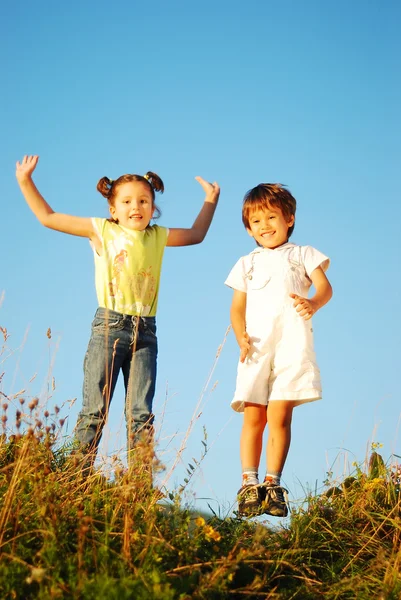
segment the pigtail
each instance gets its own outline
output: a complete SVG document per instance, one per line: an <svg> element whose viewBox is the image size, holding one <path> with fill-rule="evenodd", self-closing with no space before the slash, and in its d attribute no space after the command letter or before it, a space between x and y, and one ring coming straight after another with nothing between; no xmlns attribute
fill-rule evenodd
<svg viewBox="0 0 401 600"><path fill-rule="evenodd" d="M99 181L97 185L97 189L104 197L108 199L110 198L113 185L114 182L107 177L102 177Z"/></svg>
<svg viewBox="0 0 401 600"><path fill-rule="evenodd" d="M144 176L144 177L149 183L155 192L158 192L163 193L164 191L164 186L163 182L160 177L156 174L150 171L148 171Z"/></svg>

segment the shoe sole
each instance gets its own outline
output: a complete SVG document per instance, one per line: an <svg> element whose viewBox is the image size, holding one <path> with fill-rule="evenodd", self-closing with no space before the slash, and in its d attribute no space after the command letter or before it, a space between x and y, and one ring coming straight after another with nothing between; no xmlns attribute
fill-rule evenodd
<svg viewBox="0 0 401 600"><path fill-rule="evenodd" d="M254 517L259 516L264 513L263 512L260 507L255 507L255 510L251 509L248 511L239 511L238 509L238 513L237 513L239 517Z"/></svg>
<svg viewBox="0 0 401 600"><path fill-rule="evenodd" d="M278 510L272 509L269 510L267 507L262 507L263 513L272 516L279 517L283 517L283 518L288 516L288 511L287 507L285 510L276 509ZM271 511L273 510L274 512Z"/></svg>

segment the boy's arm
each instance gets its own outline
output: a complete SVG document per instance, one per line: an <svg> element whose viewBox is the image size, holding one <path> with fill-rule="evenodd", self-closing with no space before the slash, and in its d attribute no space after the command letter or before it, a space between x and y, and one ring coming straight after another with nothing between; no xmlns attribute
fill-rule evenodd
<svg viewBox="0 0 401 600"><path fill-rule="evenodd" d="M202 242L206 235L212 221L217 204L220 192L220 188L216 182L212 184L197 176L196 179L202 186L206 194L204 204L194 223L191 228L187 229L183 228L170 228L167 240L167 246L184 246L198 244Z"/></svg>
<svg viewBox="0 0 401 600"><path fill-rule="evenodd" d="M315 288L315 295L311 299L316 308L315 307L315 312L327 304L332 297L333 294L332 287L325 273L321 267L318 267L311 273L310 278Z"/></svg>
<svg viewBox="0 0 401 600"><path fill-rule="evenodd" d="M331 285L326 276L322 268L319 266L311 273L310 278L315 288L315 293L313 297L309 299L308 298L304 298L295 294L290 294L290 297L294 299L294 306L301 317L308 320L322 307L329 302L333 294Z"/></svg>
<svg viewBox="0 0 401 600"><path fill-rule="evenodd" d="M58 213L53 210L40 193L32 179L32 174L36 167L39 157L37 156L24 156L23 161L16 163L16 175L19 186L29 207L38 219L45 227L73 235L91 238L95 236L91 219Z"/></svg>
<svg viewBox="0 0 401 600"><path fill-rule="evenodd" d="M250 348L250 338L246 330L246 318L245 320L247 294L238 290L234 290L230 313L231 322L234 333L240 349L240 362L244 362Z"/></svg>

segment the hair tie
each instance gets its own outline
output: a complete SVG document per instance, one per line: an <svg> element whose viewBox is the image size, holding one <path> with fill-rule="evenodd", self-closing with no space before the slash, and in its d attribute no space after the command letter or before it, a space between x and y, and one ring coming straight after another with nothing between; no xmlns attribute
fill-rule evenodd
<svg viewBox="0 0 401 600"><path fill-rule="evenodd" d="M150 181L149 175L147 174L146 173L143 177L148 181Z"/></svg>
<svg viewBox="0 0 401 600"><path fill-rule="evenodd" d="M113 179L109 179L110 185L111 187L113 184L114 180Z"/></svg>

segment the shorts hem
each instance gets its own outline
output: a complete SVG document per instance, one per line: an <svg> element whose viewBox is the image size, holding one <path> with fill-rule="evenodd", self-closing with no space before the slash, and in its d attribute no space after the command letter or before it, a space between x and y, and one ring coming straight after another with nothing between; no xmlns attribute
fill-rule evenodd
<svg viewBox="0 0 401 600"><path fill-rule="evenodd" d="M322 394L320 390L308 390L301 392L283 392L279 394L276 393L265 402L261 402L253 400L252 401L253 404L258 404L267 408L269 401L291 401L296 402L296 405L307 403L319 400L322 398ZM236 400L236 399L231 402L231 408L236 412L244 412L245 403L251 400Z"/></svg>
<svg viewBox="0 0 401 600"><path fill-rule="evenodd" d="M321 390L315 389L310 389L299 392L294 392L276 391L271 394L268 401L285 400L292 401L307 402L317 400L322 398L322 394Z"/></svg>

